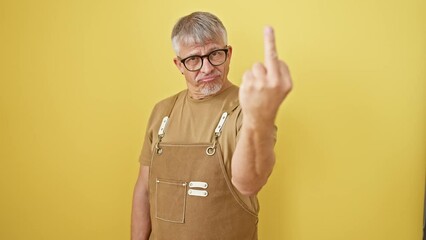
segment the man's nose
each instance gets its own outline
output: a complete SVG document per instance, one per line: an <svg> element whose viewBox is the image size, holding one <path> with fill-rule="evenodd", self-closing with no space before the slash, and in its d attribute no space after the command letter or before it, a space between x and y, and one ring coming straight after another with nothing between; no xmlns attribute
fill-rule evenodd
<svg viewBox="0 0 426 240"><path fill-rule="evenodd" d="M201 69L200 70L201 72L206 73L210 73L214 68L213 64L212 66L208 59L206 56L202 61L203 61L203 64Z"/></svg>

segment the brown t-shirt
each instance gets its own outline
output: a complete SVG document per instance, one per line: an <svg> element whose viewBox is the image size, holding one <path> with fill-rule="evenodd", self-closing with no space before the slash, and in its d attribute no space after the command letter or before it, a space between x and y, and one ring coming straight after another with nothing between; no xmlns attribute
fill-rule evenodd
<svg viewBox="0 0 426 240"><path fill-rule="evenodd" d="M187 144L194 143L212 143L214 136L214 131L223 112L228 112L228 117L222 130L222 133L218 140L224 159L223 159L228 176L231 178L231 161L238 139L239 133L242 123L242 114L238 99L238 95L239 87L232 85L218 95L207 97L201 100L195 100L189 97L187 90L181 91L176 95L163 100L156 104L151 114L146 131L145 138L139 161L143 166L150 166L154 147L158 140L158 131L162 121L165 116L169 116L169 120L165 130L165 134L162 143L183 143ZM244 201L249 208L258 213L258 203L256 197L247 197L240 194L240 198Z"/></svg>

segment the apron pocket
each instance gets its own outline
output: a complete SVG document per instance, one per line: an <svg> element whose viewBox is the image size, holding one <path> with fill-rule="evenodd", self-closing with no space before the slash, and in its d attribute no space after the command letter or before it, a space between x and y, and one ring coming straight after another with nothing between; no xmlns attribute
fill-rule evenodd
<svg viewBox="0 0 426 240"><path fill-rule="evenodd" d="M180 181L157 179L156 182L156 218L166 221L178 223L184 223L185 217L186 199L186 195L187 183Z"/></svg>

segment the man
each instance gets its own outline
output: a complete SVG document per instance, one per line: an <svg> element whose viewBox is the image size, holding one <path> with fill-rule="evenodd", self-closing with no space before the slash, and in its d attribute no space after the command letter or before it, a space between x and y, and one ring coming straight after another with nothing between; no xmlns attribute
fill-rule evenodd
<svg viewBox="0 0 426 240"><path fill-rule="evenodd" d="M251 69L245 72L240 89L232 84L227 77L232 56L232 47L227 44L227 33L221 21L214 15L204 12L195 12L180 19L176 24L172 32L172 44L177 56L173 60L178 69L185 77L187 89L158 103L154 108L150 118L140 159L141 165L140 172L134 191L132 214L132 240L147 239L222 239L238 240L245 239L257 239L258 205L256 194L265 185L275 163L274 147L276 132L274 122L280 105L293 86L286 64L278 59L273 30L269 27L265 28L265 63L255 63Z"/></svg>

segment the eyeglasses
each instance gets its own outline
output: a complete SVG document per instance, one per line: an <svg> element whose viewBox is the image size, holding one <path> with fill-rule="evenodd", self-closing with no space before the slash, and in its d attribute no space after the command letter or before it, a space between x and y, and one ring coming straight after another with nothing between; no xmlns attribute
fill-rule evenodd
<svg viewBox="0 0 426 240"><path fill-rule="evenodd" d="M213 51L208 54L200 56L201 55L196 55L190 56L180 60L184 65L187 70L193 72L198 71L202 68L204 60L204 58L207 58L209 62L212 66L218 66L223 64L227 59L227 54L229 49L225 48L223 49L218 49Z"/></svg>

